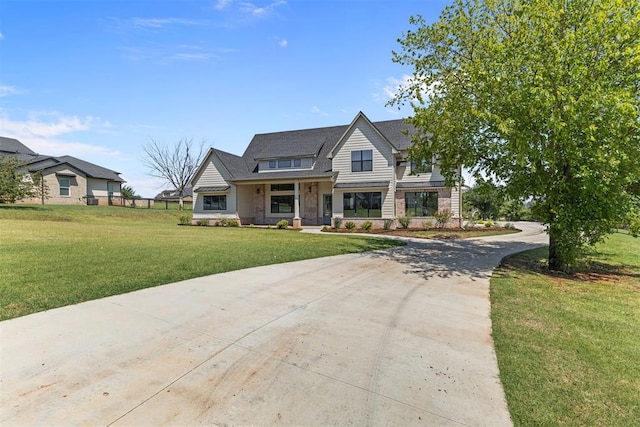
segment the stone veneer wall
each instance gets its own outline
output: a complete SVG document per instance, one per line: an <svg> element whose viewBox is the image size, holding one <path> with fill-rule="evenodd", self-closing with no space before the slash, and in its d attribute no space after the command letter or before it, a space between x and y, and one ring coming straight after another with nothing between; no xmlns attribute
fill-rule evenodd
<svg viewBox="0 0 640 427"><path fill-rule="evenodd" d="M304 195L303 197L304 203L302 207L302 225L320 225L322 220L318 215L318 185L317 181L312 183L304 183L300 185L301 192L304 191Z"/></svg>
<svg viewBox="0 0 640 427"><path fill-rule="evenodd" d="M255 216L254 220L256 224L265 224L265 184L258 184L254 193L254 204Z"/></svg>

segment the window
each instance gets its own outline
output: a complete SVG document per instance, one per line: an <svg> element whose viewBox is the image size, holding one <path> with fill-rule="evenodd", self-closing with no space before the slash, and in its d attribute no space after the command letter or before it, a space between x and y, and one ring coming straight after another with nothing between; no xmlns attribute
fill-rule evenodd
<svg viewBox="0 0 640 427"><path fill-rule="evenodd" d="M292 213L294 204L294 195L271 195L271 213Z"/></svg>
<svg viewBox="0 0 640 427"><path fill-rule="evenodd" d="M297 168L301 167L301 159L294 159L294 167Z"/></svg>
<svg viewBox="0 0 640 427"><path fill-rule="evenodd" d="M269 163L269 168L271 169L275 169L276 167L276 161L274 160L270 160Z"/></svg>
<svg viewBox="0 0 640 427"><path fill-rule="evenodd" d="M108 183L108 196L113 196L114 191L114 187L113 183Z"/></svg>
<svg viewBox="0 0 640 427"><path fill-rule="evenodd" d="M70 178L58 178L60 190L59 191L60 196L64 196L66 197L70 196Z"/></svg>
<svg viewBox="0 0 640 427"><path fill-rule="evenodd" d="M420 160L416 161L411 161L410 164L410 175L414 175L422 173L431 173L432 171L432 163L425 160Z"/></svg>
<svg viewBox="0 0 640 427"><path fill-rule="evenodd" d="M343 213L344 217L381 217L382 197L382 192L359 192L357 193L343 193Z"/></svg>
<svg viewBox="0 0 640 427"><path fill-rule="evenodd" d="M222 211L227 210L226 195L213 195L209 196L203 196L203 210L209 210Z"/></svg>
<svg viewBox="0 0 640 427"><path fill-rule="evenodd" d="M271 190L272 192L281 191L294 191L294 184L292 183L290 184L271 184Z"/></svg>
<svg viewBox="0 0 640 427"><path fill-rule="evenodd" d="M372 171L372 150L360 150L356 151L351 151L351 171L353 172Z"/></svg>
<svg viewBox="0 0 640 427"><path fill-rule="evenodd" d="M405 194L405 216L432 216L438 209L438 192L414 192Z"/></svg>
<svg viewBox="0 0 640 427"><path fill-rule="evenodd" d="M285 159L287 160L278 160L278 168L290 168L291 166L291 160L289 159Z"/></svg>

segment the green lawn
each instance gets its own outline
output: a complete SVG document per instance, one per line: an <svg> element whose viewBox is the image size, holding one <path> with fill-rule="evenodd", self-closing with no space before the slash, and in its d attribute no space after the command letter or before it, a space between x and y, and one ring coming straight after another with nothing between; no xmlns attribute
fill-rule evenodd
<svg viewBox="0 0 640 427"><path fill-rule="evenodd" d="M93 206L22 206L0 205L0 320L7 319L66 305L191 278L250 267L326 256L387 248L403 244L394 240L354 236L327 236L301 233L290 230L177 226L182 212L171 210L156 210Z"/></svg>
<svg viewBox="0 0 640 427"><path fill-rule="evenodd" d="M640 239L617 233L595 249L588 264L575 276L549 275L544 269L547 248L530 251L507 259L495 273L491 282L493 332L500 370L511 415L516 426L531 425L631 426L640 424Z"/></svg>

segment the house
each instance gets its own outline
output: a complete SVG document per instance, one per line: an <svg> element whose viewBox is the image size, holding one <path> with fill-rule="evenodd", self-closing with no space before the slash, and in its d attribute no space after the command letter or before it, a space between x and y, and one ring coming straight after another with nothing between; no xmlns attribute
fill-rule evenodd
<svg viewBox="0 0 640 427"><path fill-rule="evenodd" d="M125 181L114 171L68 155L57 157L37 154L16 139L4 137L0 137L0 156L14 156L24 163L26 169L31 173L40 173L48 190L46 198L24 199L22 203L72 204L119 205L121 201L121 186Z"/></svg>
<svg viewBox="0 0 640 427"><path fill-rule="evenodd" d="M171 189L169 190L164 190L160 193L155 196L154 199L156 201L160 201L177 202L179 199L179 192L175 189ZM192 187L188 186L183 189L183 201L186 203L191 203L193 200L193 196Z"/></svg>
<svg viewBox="0 0 640 427"><path fill-rule="evenodd" d="M193 221L206 220L214 221L223 217L236 219L243 224L273 224L285 218L295 227L310 225L330 225L336 216L360 225L369 219L375 227L382 228L385 222L403 216L411 217L411 226L422 226L426 222L433 222L433 212L448 210L454 214L448 226L459 226L461 222L461 184L447 187L436 163L430 162L410 162L407 158L411 144L410 127L401 120L372 122L360 111L349 125L255 135L243 155L239 156L211 148L192 179L193 195Z"/></svg>

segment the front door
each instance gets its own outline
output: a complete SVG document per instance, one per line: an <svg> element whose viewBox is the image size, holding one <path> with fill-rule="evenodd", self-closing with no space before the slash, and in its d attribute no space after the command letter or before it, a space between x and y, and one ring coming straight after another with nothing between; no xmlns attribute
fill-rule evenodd
<svg viewBox="0 0 640 427"><path fill-rule="evenodd" d="M323 194L323 225L331 225L332 211L332 194Z"/></svg>

